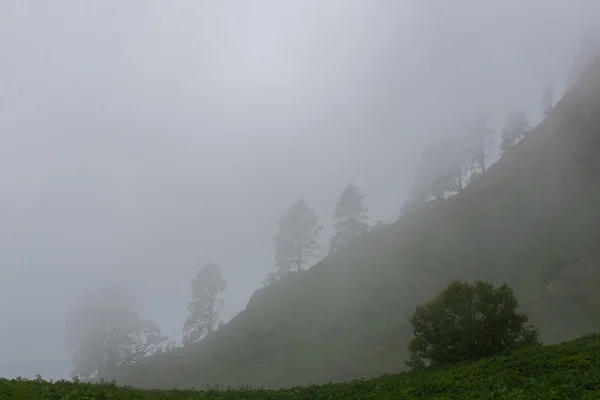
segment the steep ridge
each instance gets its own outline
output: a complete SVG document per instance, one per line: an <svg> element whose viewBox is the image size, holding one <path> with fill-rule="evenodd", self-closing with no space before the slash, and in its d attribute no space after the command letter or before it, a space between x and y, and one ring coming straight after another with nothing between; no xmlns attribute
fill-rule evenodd
<svg viewBox="0 0 600 400"><path fill-rule="evenodd" d="M280 387L375 376L403 370L407 343L412 334L408 319L416 306L435 295L444 284L454 279L487 279L497 283L504 281L514 288L524 309L538 326L546 343L553 343L600 330L600 198L600 61L592 65L576 87L565 94L547 119L538 125L522 142L461 194L448 199L437 206L405 217L396 223L379 228L349 248L326 258L308 271L290 274L275 284L258 290L248 303L247 308L221 329L194 346L168 354L151 357L118 373L117 382L140 387L201 387L207 385Z"/></svg>

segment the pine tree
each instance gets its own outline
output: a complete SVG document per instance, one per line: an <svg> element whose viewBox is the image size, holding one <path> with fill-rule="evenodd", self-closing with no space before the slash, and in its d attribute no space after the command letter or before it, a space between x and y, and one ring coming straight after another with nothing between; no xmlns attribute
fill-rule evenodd
<svg viewBox="0 0 600 400"><path fill-rule="evenodd" d="M274 273L270 273L265 282L267 284L278 279L288 272L294 270L301 271L305 265L318 256L317 252L320 248L316 239L323 226L317 226L319 220L314 210L309 207L308 203L304 200L298 200L286 214L279 219L278 224L278 232L275 236L276 251L275 260L275 265L278 270Z"/></svg>
<svg viewBox="0 0 600 400"><path fill-rule="evenodd" d="M364 197L358 190L356 186L349 184L343 191L337 203L333 216L336 221L334 225L336 231L331 239L329 252L332 253L368 231L368 226L367 221L369 217L366 214L368 210L363 203Z"/></svg>
<svg viewBox="0 0 600 400"><path fill-rule="evenodd" d="M72 360L73 364L72 376L84 379L110 377L118 368L135 363L154 353L167 338L161 334L159 327L151 321L139 318L131 300L126 293L116 290L108 290L92 297L68 315L66 328L67 343L74 351Z"/></svg>
<svg viewBox="0 0 600 400"><path fill-rule="evenodd" d="M463 147L467 160L471 167L477 167L482 174L486 169L486 161L488 157L487 152L487 148L493 134L493 130L489 126L488 118L483 114L477 114L471 121L467 128L465 139L465 143Z"/></svg>
<svg viewBox="0 0 600 400"><path fill-rule="evenodd" d="M500 146L502 154L508 151L516 145L526 135L530 128L529 121L526 111L513 111L507 116L504 127L502 131L502 142Z"/></svg>
<svg viewBox="0 0 600 400"><path fill-rule="evenodd" d="M224 300L218 297L227 288L227 283L223 277L219 266L213 263L206 263L198 272L196 278L191 282L192 296L192 301L188 304L189 315L184 324L183 332L185 333L183 340L183 345L188 345L197 342L204 336L213 332L220 323L219 317L224 305Z"/></svg>
<svg viewBox="0 0 600 400"><path fill-rule="evenodd" d="M540 104L543 109L544 119L548 117L550 113L554 106L554 87L552 82L548 82L543 89L541 95L541 99Z"/></svg>
<svg viewBox="0 0 600 400"><path fill-rule="evenodd" d="M435 143L424 148L419 166L416 171L413 186L413 191L410 201L414 204L423 204L429 198L433 196L439 201L444 200L446 192L459 192L467 186L468 182L466 179L468 170L472 168L473 151L464 145L462 138L452 135L441 139Z"/></svg>
<svg viewBox="0 0 600 400"><path fill-rule="evenodd" d="M567 79L566 88L568 90L572 89L580 79L586 68L591 64L594 59L600 55L600 38L590 32L583 37L578 50L575 56Z"/></svg>
<svg viewBox="0 0 600 400"><path fill-rule="evenodd" d="M448 187L449 179L448 173L454 155L450 153L447 144L450 141L444 140L424 147L422 151L420 162L415 172L411 198L411 202L415 204L424 204L432 195L439 201L443 200Z"/></svg>

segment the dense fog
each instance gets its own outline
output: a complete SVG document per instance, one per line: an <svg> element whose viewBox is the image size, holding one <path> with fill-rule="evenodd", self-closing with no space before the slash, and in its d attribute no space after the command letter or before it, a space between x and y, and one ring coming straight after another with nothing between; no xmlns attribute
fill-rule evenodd
<svg viewBox="0 0 600 400"><path fill-rule="evenodd" d="M371 223L395 221L409 195L423 146L455 129L476 113L485 113L497 135L507 114L515 108L526 108L533 126L541 119L540 92L552 81L555 101L562 95L572 61L583 37L596 29L600 3L586 0L486 1L303 0L203 1L106 1L100 2L7 0L0 2L0 308L0 376L68 378L72 367L65 332L67 315L90 295L115 286L131 295L141 316L157 323L163 335L180 342L190 296L190 283L203 263L218 263L228 283L221 317L226 321L245 308L247 301L273 269L277 220L301 197L313 207L324 228L320 234L321 256L326 256L336 198L348 183L356 185L365 197Z"/></svg>

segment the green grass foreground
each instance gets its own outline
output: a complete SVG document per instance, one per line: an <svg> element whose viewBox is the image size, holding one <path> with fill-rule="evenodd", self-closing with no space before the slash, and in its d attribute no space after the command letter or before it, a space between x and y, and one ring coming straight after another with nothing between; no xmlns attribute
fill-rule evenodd
<svg viewBox="0 0 600 400"><path fill-rule="evenodd" d="M282 400L355 399L502 399L562 399L595 400L600 398L600 335L594 334L556 345L522 349L506 355L501 355L470 364L424 372L409 372L396 375L388 375L370 380L356 380L351 382L277 390L209 390L203 391L181 390L143 390L109 384L91 384L66 381L48 382L41 380L12 380L0 379L0 399L54 399L58 400L107 399L171 399L192 400L215 399L245 400L272 399Z"/></svg>

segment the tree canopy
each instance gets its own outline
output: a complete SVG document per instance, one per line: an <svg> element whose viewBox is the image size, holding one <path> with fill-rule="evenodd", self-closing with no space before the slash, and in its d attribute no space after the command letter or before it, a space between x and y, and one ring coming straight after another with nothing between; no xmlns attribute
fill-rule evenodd
<svg viewBox="0 0 600 400"><path fill-rule="evenodd" d="M335 232L331 239L329 252L331 253L346 245L363 234L368 231L368 226L367 221L369 218L367 214L368 209L364 204L364 197L355 185L348 184L342 192L339 198L333 215Z"/></svg>
<svg viewBox="0 0 600 400"><path fill-rule="evenodd" d="M529 323L527 314L517 312L518 302L513 291L505 283L496 288L490 282L478 281L472 283L456 281L451 283L431 302L418 306L410 321L413 327L413 338L408 345L410 356L407 365L416 368L454 364L466 360L480 359L500 352L506 349L512 349L523 346L539 344L539 335L537 329Z"/></svg>
<svg viewBox="0 0 600 400"><path fill-rule="evenodd" d="M459 193L487 169L488 149L494 131L490 128L487 116L483 114L476 114L467 124L457 129L452 133L441 137L423 149L420 162L416 170L411 197L406 203L407 209L416 209L432 197L438 200L444 200L446 193Z"/></svg>
<svg viewBox="0 0 600 400"><path fill-rule="evenodd" d="M161 331L156 324L150 321L139 319L129 298L121 292L111 290L89 298L83 305L75 310L68 316L66 332L68 345L74 350L72 375L86 379L97 377L107 376L123 365L130 365L153 353L167 338L161 335Z"/></svg>
<svg viewBox="0 0 600 400"><path fill-rule="evenodd" d="M511 112L507 117L502 132L502 141L500 147L502 153L504 153L515 147L525 136L530 129L529 119L525 110Z"/></svg>
<svg viewBox="0 0 600 400"><path fill-rule="evenodd" d="M544 118L548 117L554 106L554 86L552 82L548 82L543 88L541 94L540 105L542 106Z"/></svg>
<svg viewBox="0 0 600 400"><path fill-rule="evenodd" d="M491 128L488 116L482 113L476 113L466 126L464 144L463 148L466 159L465 159L467 166L471 169L478 168L481 173L485 172L487 165L487 160L488 156L487 151L494 132Z"/></svg>
<svg viewBox="0 0 600 400"><path fill-rule="evenodd" d="M183 339L183 344L188 345L196 342L206 335L214 331L222 321L219 318L224 305L224 300L218 297L227 288L227 283L223 277L219 265L212 263L206 263L198 272L195 279L191 282L192 299L188 305L189 315L184 324L183 331L185 335Z"/></svg>
<svg viewBox="0 0 600 400"><path fill-rule="evenodd" d="M572 89L581 78L586 69L594 60L594 59L600 55L600 38L590 32L582 37L578 50L573 60L569 74L567 78L566 89L568 90Z"/></svg>
<svg viewBox="0 0 600 400"><path fill-rule="evenodd" d="M294 269L300 271L313 259L319 256L317 252L320 248L316 238L323 227L318 224L318 218L315 211L311 209L306 201L302 199L296 202L289 211L284 214L278 221L278 231L274 237L276 247L275 264L277 271L269 274L264 284L267 284L278 279L288 272Z"/></svg>

